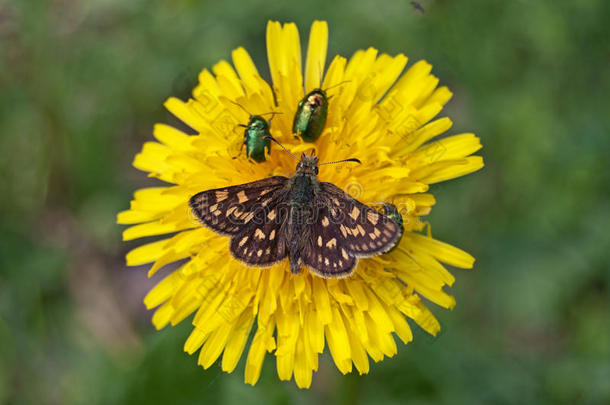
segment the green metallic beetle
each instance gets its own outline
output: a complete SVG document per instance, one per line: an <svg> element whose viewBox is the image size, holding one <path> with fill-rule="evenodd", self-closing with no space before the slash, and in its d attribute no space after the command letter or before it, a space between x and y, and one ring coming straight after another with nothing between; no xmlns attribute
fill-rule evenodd
<svg viewBox="0 0 610 405"><path fill-rule="evenodd" d="M244 137L241 149L246 145L246 154L248 158L251 158L257 162L264 162L266 159L265 149L269 155L271 143L270 140L265 138L270 135L269 124L261 115L251 115L247 125L239 124L239 126L246 128L244 132Z"/></svg>
<svg viewBox="0 0 610 405"><path fill-rule="evenodd" d="M395 205L390 203L383 203L383 213L399 226L401 230L401 234L400 238L396 241L394 247L388 251L394 250L398 245L404 233L403 217L402 216Z"/></svg>
<svg viewBox="0 0 610 405"><path fill-rule="evenodd" d="M299 102L298 107L293 120L293 132L299 134L306 142L314 142L319 137L323 130L325 125L328 111L328 98L325 91L318 87L310 92Z"/></svg>

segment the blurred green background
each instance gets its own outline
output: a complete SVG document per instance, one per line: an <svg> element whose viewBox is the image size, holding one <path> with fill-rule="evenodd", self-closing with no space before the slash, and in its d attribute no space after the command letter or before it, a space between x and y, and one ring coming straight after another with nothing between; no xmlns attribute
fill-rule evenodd
<svg viewBox="0 0 610 405"><path fill-rule="evenodd" d="M0 403L231 403L476 403L610 403L610 158L610 97L610 3L602 0L560 1L419 1L426 11L422 14L407 1L316 1L298 2L224 1L0 0ZM310 390L298 390L293 382L278 381L273 357L267 357L260 382L253 388L243 384L243 361L234 374L222 374L219 364L204 372L181 348L190 328L189 322L155 333L141 299L159 279L147 280L144 268L125 268L124 254L142 241L122 244L115 213L126 208L135 188L155 183L129 165L143 142L150 139L154 122L177 123L161 106L168 96L188 97L200 70L225 57L237 46L245 46L267 77L264 34L267 19L297 22L305 41L312 19L327 19L330 27L329 55L348 55L369 45L391 54L405 52L412 62L423 58L434 64L434 73L456 93L445 111L455 122L452 133L473 131L482 138L486 169L465 178L433 186L438 202L431 215L434 236L470 251L477 259L474 271L455 271L457 282L451 290L459 305L452 311L432 307L444 329L435 339L413 325L416 340L407 346L400 344L398 356L373 365L369 376L341 376L325 354Z"/></svg>

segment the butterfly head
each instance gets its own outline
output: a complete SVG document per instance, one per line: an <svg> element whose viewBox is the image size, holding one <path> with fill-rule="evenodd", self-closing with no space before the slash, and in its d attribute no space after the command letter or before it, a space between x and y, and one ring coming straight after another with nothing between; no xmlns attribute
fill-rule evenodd
<svg viewBox="0 0 610 405"><path fill-rule="evenodd" d="M296 170L297 173L316 175L318 174L318 157L311 155L307 155L303 153L301 159L297 165Z"/></svg>

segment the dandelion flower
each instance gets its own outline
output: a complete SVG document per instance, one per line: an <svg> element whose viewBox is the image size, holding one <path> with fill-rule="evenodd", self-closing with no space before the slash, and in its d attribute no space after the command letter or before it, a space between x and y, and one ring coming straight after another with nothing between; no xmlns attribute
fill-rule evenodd
<svg viewBox="0 0 610 405"><path fill-rule="evenodd" d="M404 55L390 56L372 48L358 51L349 59L336 55L325 72L328 32L327 23L315 21L311 28L304 73L302 67L299 33L295 24L267 23L267 49L272 85L264 81L246 50L238 48L232 52L232 65L224 60L200 73L199 82L188 102L170 98L164 106L197 133L193 136L161 123L154 127L155 142L146 142L132 165L170 185L136 190L130 209L118 214L118 223L131 225L122 233L125 240L165 234L160 240L140 246L127 253L127 264L133 266L151 263L150 276L169 263L181 261L181 265L145 295L144 304L155 311L151 322L159 329L179 323L194 313L193 329L183 348L189 355L199 351L198 363L207 369L220 358L222 370L231 373L246 350L245 383L256 384L267 352L274 354L280 380L294 379L299 388L309 387L320 356L327 346L340 373L368 373L371 359L376 362L397 354L396 336L405 344L413 339L408 318L434 336L441 327L421 298L445 308L453 308L456 300L442 289L455 281L443 264L471 269L475 259L464 251L432 238L424 220L436 201L428 185L468 174L483 167L482 157L471 155L482 147L477 136L467 133L433 140L451 127L450 118L436 118L452 94L446 87L439 87L428 63L420 60L402 73L408 61ZM248 112L253 114L275 112L270 133L293 153L314 152L323 162L355 157L364 163L360 165L321 166L318 179L333 183L364 203L393 202L401 212L405 231L399 243L390 253L360 260L355 272L345 279L324 279L304 269L298 276L290 273L288 259L263 269L248 266L230 256L227 239L200 225L189 210L189 198L201 191L259 180L268 176L294 174L295 160L275 145L266 160L258 164L239 151L244 135L236 124L249 122ZM316 142L305 142L292 134L292 120L301 98L315 88L328 89L329 105L325 128Z"/></svg>

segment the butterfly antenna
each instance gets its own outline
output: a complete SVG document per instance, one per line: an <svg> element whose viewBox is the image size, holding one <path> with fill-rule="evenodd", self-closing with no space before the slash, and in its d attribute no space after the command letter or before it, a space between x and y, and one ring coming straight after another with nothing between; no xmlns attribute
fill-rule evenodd
<svg viewBox="0 0 610 405"><path fill-rule="evenodd" d="M227 100L239 107L244 111L250 116L254 115L252 114L241 105L238 103L232 100Z"/></svg>
<svg viewBox="0 0 610 405"><path fill-rule="evenodd" d="M267 139L272 141L279 145L279 146L287 152L292 156L299 161L301 161L301 159L300 159L286 148L274 138L270 135L266 135L263 139Z"/></svg>
<svg viewBox="0 0 610 405"><path fill-rule="evenodd" d="M359 159L355 158L352 158L348 159L336 161L328 162L318 164L318 166L332 164L340 163L345 162L354 162L359 164L363 164L362 163Z"/></svg>

